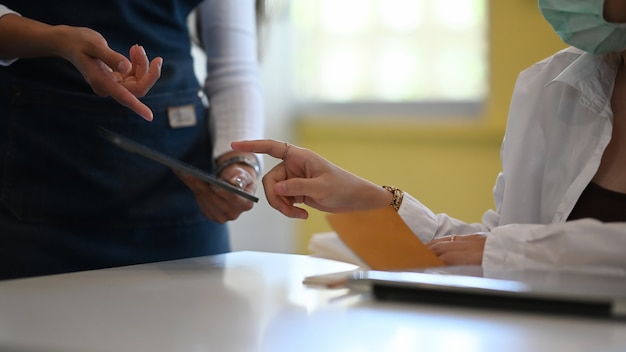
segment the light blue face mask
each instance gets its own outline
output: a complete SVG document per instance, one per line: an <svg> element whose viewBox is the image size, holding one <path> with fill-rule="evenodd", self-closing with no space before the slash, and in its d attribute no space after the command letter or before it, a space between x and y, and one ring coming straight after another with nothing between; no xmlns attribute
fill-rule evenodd
<svg viewBox="0 0 626 352"><path fill-rule="evenodd" d="M585 51L596 54L601 54L615 52L620 52L626 49L626 24L610 23L604 20L603 15L604 0L539 0L539 7L544 17L551 25L564 42Z"/></svg>

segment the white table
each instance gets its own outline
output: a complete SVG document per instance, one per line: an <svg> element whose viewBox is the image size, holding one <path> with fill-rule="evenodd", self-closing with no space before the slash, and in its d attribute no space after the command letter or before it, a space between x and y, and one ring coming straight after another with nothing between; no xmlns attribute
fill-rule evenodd
<svg viewBox="0 0 626 352"><path fill-rule="evenodd" d="M499 352L582 351L626 351L626 322L572 317L377 301L365 294L353 295L345 289L324 289L305 287L301 282L305 276L353 269L352 265L305 256L254 252L236 252L225 255L36 278L0 282L0 351L63 352L114 351L118 352L199 351L288 352L313 351L495 351Z"/></svg>

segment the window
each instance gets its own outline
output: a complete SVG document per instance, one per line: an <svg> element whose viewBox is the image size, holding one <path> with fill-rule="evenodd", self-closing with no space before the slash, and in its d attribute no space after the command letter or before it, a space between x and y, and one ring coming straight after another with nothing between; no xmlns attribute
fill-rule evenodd
<svg viewBox="0 0 626 352"><path fill-rule="evenodd" d="M487 0L291 0L291 19L293 27L294 93L298 101L305 105L352 109L362 105L369 111L375 111L374 107L384 105L386 109L409 104L411 111L434 104L434 110L446 106L445 111L458 104L481 105L487 94ZM459 109L467 113L467 105Z"/></svg>

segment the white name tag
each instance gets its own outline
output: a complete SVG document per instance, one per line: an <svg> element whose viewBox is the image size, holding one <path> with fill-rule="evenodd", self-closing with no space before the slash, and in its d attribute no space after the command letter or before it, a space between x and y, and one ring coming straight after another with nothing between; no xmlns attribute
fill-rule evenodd
<svg viewBox="0 0 626 352"><path fill-rule="evenodd" d="M168 118L170 127L175 128L189 127L196 125L197 121L194 105L186 105L168 108Z"/></svg>

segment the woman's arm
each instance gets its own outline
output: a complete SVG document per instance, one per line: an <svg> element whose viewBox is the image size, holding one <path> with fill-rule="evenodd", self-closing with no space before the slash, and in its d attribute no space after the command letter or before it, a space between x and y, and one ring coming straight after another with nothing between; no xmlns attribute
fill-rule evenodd
<svg viewBox="0 0 626 352"><path fill-rule="evenodd" d="M264 109L260 77L259 73L255 5L255 0L206 0L198 7L199 34L207 60L207 77L205 83L205 90L209 99L215 131L214 157L224 160L227 153L231 153L230 143L237 140L262 138L264 129Z"/></svg>
<svg viewBox="0 0 626 352"><path fill-rule="evenodd" d="M604 223L591 219L583 219L574 221L545 225L512 224L494 228L486 241L483 259L483 266L489 270L513 268L529 268L601 271L607 270L622 273L626 272L626 257L624 253L626 246L626 223L619 222L613 223Z"/></svg>
<svg viewBox="0 0 626 352"><path fill-rule="evenodd" d="M335 165L312 151L275 140L234 141L231 146L235 150L245 152L263 153L284 160L263 176L263 183L266 197L270 205L288 217L305 219L309 216L305 209L295 206L297 204L305 204L319 210L332 213L373 209L391 205L393 197L391 193L380 186L357 176Z"/></svg>
<svg viewBox="0 0 626 352"><path fill-rule="evenodd" d="M205 89L210 105L211 134L215 137L213 156L216 160L218 176L250 193L255 193L260 175L260 161L253 153L234 151L230 148L230 141L248 138L257 138L261 136L264 128L262 94L258 68L256 27L255 0L205 0L199 5L197 15L199 35L207 60L207 77L205 83ZM207 218L222 223L235 219L243 212L252 208L252 202L228 193L213 189L203 182L192 177L180 177L193 192L202 211Z"/></svg>

